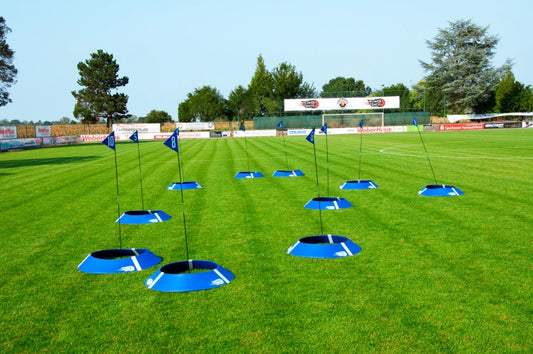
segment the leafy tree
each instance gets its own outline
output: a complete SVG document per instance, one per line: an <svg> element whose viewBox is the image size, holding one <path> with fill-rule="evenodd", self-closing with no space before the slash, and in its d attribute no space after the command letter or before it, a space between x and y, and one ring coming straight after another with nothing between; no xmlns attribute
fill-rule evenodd
<svg viewBox="0 0 533 354"><path fill-rule="evenodd" d="M10 49L6 41L6 36L11 30L5 23L5 19L0 16L0 107L12 102L10 98L7 89L16 82L15 78L18 72L14 65L13 66L14 51Z"/></svg>
<svg viewBox="0 0 533 354"><path fill-rule="evenodd" d="M256 70L249 84L248 89L251 93L257 97L273 97L274 85L272 77L270 73L267 69L264 62L262 55L259 55L257 60Z"/></svg>
<svg viewBox="0 0 533 354"><path fill-rule="evenodd" d="M382 88L384 89L382 91L383 96L400 96L400 106L399 110L391 110L391 112L400 111L407 111L412 105L410 99L410 91L402 82L397 84Z"/></svg>
<svg viewBox="0 0 533 354"><path fill-rule="evenodd" d="M525 86L521 83L515 80L515 78L512 72L508 71L503 76L497 86L495 93L495 102L494 111L498 113L515 112L522 112L531 111L532 108L533 94L530 86Z"/></svg>
<svg viewBox="0 0 533 354"><path fill-rule="evenodd" d="M119 66L114 59L113 55L100 50L91 54L91 58L83 62L78 63L77 67L81 78L76 82L84 88L78 91L73 91L72 94L77 100L74 110L74 117L81 118L84 123L96 123L100 118L106 119L108 129L112 125L114 120L120 120L128 117L127 110L127 106L128 96L122 93L112 93L113 90L126 85L129 81L128 77L118 77Z"/></svg>
<svg viewBox="0 0 533 354"><path fill-rule="evenodd" d="M249 120L258 114L256 99L250 90L245 89L243 86L240 85L230 93L227 102L229 111L228 118L231 122L235 117L238 120Z"/></svg>
<svg viewBox="0 0 533 354"><path fill-rule="evenodd" d="M461 20L454 22L450 22L448 28L439 30L438 34L433 41L425 41L432 52L430 63L420 61L423 69L429 73L425 78L427 87L431 87L430 94L445 102L446 107L450 107L454 113L472 113L487 104L490 100L499 78L503 72L510 69L512 63L508 60L501 68L494 68L491 64L491 60L494 55L494 50L499 40L496 36L492 36L487 33L488 27L481 27L474 24L469 20Z"/></svg>
<svg viewBox="0 0 533 354"><path fill-rule="evenodd" d="M227 119L226 113L227 111L227 103L218 90L209 86L203 86L203 87L195 89L194 93L189 93L185 101L179 104L178 109L178 116L180 121L189 121L198 120L211 122L211 121Z"/></svg>
<svg viewBox="0 0 533 354"><path fill-rule="evenodd" d="M60 124L69 124L70 122L70 118L66 117L62 117L59 121Z"/></svg>
<svg viewBox="0 0 533 354"><path fill-rule="evenodd" d="M304 82L302 73L297 71L294 66L286 62L281 63L271 71L268 71L264 62L262 55L259 55L255 72L248 87L248 91L255 97L257 103L259 115L263 115L269 112L280 112L283 107L283 100L288 98L307 97L311 94L316 94L314 86Z"/></svg>
<svg viewBox="0 0 533 354"><path fill-rule="evenodd" d="M366 87L361 79L356 81L353 77L348 78L340 77L340 76L330 80L328 83L327 83L322 86L322 91L320 94L321 97L338 97L342 96L347 97L364 97L369 95L372 91L370 87Z"/></svg>
<svg viewBox="0 0 533 354"><path fill-rule="evenodd" d="M146 123L159 123L172 122L172 117L168 113L164 111L152 110L144 117L143 116L143 121Z"/></svg>

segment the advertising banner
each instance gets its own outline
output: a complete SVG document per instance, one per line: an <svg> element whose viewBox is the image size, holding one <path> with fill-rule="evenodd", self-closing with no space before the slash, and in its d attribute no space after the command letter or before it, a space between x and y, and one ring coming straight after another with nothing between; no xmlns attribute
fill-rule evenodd
<svg viewBox="0 0 533 354"><path fill-rule="evenodd" d="M35 133L36 137L50 137L51 135L51 127L49 126L36 126L35 129Z"/></svg>
<svg viewBox="0 0 533 354"><path fill-rule="evenodd" d="M484 123L465 123L461 124L440 124L438 129L440 130L438 131L456 131L473 130L477 130L484 129Z"/></svg>
<svg viewBox="0 0 533 354"><path fill-rule="evenodd" d="M0 126L0 139L16 139L17 137L17 127L15 126Z"/></svg>
<svg viewBox="0 0 533 354"><path fill-rule="evenodd" d="M214 130L214 122L178 122L175 126L181 130L179 131L186 130Z"/></svg>
<svg viewBox="0 0 533 354"><path fill-rule="evenodd" d="M125 135L129 136L137 130L139 134L140 133L160 133L160 123L137 123L127 124L121 123L119 124L113 124L112 128L115 134L121 135Z"/></svg>
<svg viewBox="0 0 533 354"><path fill-rule="evenodd" d="M284 99L284 111L314 111L337 110L345 110L380 109L391 109L400 107L400 100L399 96L387 96L383 97L361 97L339 98L315 98L293 99Z"/></svg>

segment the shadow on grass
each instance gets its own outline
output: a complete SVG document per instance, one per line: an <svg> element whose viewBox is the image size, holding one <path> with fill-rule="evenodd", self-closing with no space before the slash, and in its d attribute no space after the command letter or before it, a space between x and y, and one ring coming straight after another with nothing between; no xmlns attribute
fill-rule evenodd
<svg viewBox="0 0 533 354"><path fill-rule="evenodd" d="M32 159L13 160L7 161L0 161L0 168L13 168L33 166L48 165L58 164L59 165L73 163L81 163L100 158L99 156L77 156L75 157L56 157L52 158Z"/></svg>

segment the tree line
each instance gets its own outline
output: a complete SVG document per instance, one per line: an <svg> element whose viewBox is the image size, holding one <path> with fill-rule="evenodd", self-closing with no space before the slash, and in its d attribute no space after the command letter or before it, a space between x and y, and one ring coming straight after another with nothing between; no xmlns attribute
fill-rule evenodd
<svg viewBox="0 0 533 354"><path fill-rule="evenodd" d="M507 60L501 67L493 67L492 61L499 38L488 33L488 28L477 25L470 20L458 20L439 30L437 36L425 42L431 53L431 61L418 61L426 73L425 77L409 89L403 82L377 88L367 87L364 82L353 77L334 77L318 91L313 84L306 82L294 65L284 62L268 71L262 55L258 56L254 75L246 86L240 85L231 91L226 99L216 87L202 86L187 94L186 98L178 105L178 120L183 121L218 121L249 120L256 116L283 115L283 100L291 98L333 97L400 96L400 111L430 111L432 115L484 113L526 112L533 111L533 88L516 80L512 71L512 60ZM137 122L164 123L172 120L168 112L153 110L144 117L130 115L127 108L128 95L117 91L129 83L128 76L119 76L119 66L112 54L98 50L86 60L77 64L80 77L77 82L81 88L71 92L76 101L73 111L74 118L85 124L93 124L104 121L110 126L115 122ZM14 51L10 49L6 41L6 34L11 31L0 16L0 106L10 103L8 88L16 82L17 71L13 64ZM66 117L62 117L62 124L73 123Z"/></svg>

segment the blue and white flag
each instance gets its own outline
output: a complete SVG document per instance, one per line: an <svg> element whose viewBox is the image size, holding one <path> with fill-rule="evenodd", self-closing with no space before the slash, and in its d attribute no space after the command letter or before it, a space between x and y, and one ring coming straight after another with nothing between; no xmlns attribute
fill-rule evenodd
<svg viewBox="0 0 533 354"><path fill-rule="evenodd" d="M361 119L359 125L360 128L363 128L363 119Z"/></svg>
<svg viewBox="0 0 533 354"><path fill-rule="evenodd" d="M115 134L113 130L102 142L105 145L114 150L116 150L115 147Z"/></svg>
<svg viewBox="0 0 533 354"><path fill-rule="evenodd" d="M417 121L415 116L414 118L413 116L413 123L412 124L416 127L418 127Z"/></svg>
<svg viewBox="0 0 533 354"><path fill-rule="evenodd" d="M278 128L283 129L283 121L280 121L277 126Z"/></svg>
<svg viewBox="0 0 533 354"><path fill-rule="evenodd" d="M175 129L174 133L178 136L180 135L179 131L179 127Z"/></svg>
<svg viewBox="0 0 533 354"><path fill-rule="evenodd" d="M165 139L164 145L168 147L176 152L179 152L178 140L178 136L177 131L173 131L175 132L166 140Z"/></svg>
<svg viewBox="0 0 533 354"><path fill-rule="evenodd" d="M324 123L322 127L321 126L321 131L325 134L327 135L327 123Z"/></svg>
<svg viewBox="0 0 533 354"><path fill-rule="evenodd" d="M131 140L137 143L139 143L138 135L138 131L137 130L128 138Z"/></svg>
<svg viewBox="0 0 533 354"><path fill-rule="evenodd" d="M313 144L314 144L315 127L313 127L313 128L306 138L306 140Z"/></svg>

